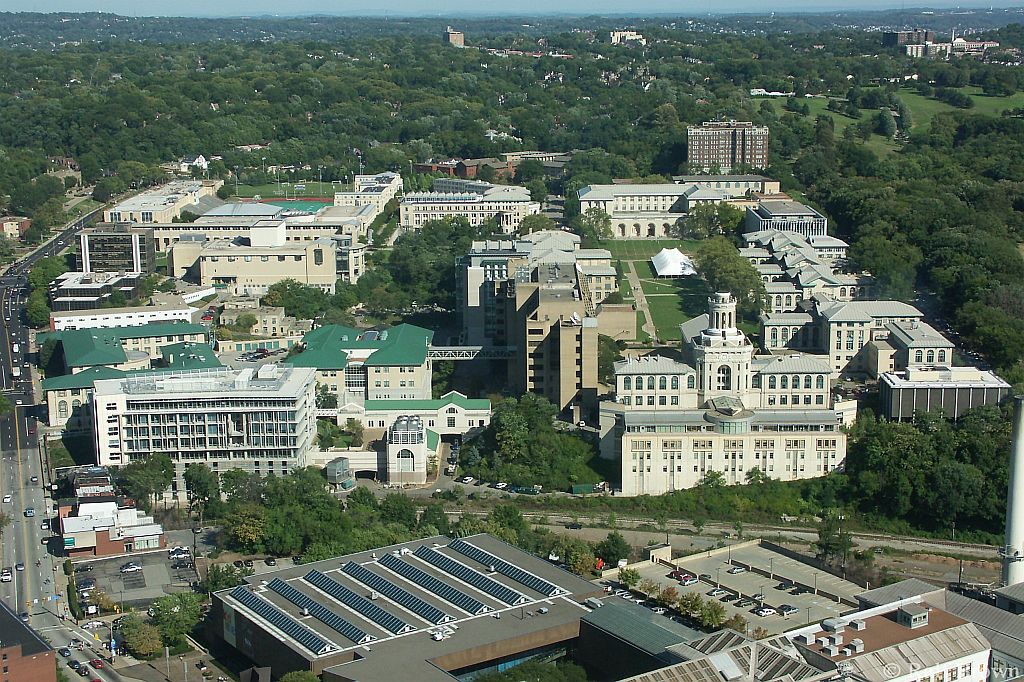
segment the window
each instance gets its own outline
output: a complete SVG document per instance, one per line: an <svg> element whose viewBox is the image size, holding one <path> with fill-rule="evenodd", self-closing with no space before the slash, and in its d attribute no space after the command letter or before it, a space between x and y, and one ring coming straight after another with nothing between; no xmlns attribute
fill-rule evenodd
<svg viewBox="0 0 1024 682"><path fill-rule="evenodd" d="M938 362L943 363L947 360L945 358L946 356L945 350L939 350L938 353Z"/></svg>
<svg viewBox="0 0 1024 682"><path fill-rule="evenodd" d="M447 418L447 427L450 428L455 428L456 426L456 417L452 416L451 416Z"/></svg>
<svg viewBox="0 0 1024 682"><path fill-rule="evenodd" d="M647 380L647 386L648 390L654 390L655 388L655 380L654 376L649 376Z"/></svg>
<svg viewBox="0 0 1024 682"><path fill-rule="evenodd" d="M687 389L691 389L695 388L695 378L692 374L687 377Z"/></svg>
<svg viewBox="0 0 1024 682"><path fill-rule="evenodd" d="M731 367L722 364L717 371L717 390L722 390L727 391L732 389L732 376Z"/></svg>
<svg viewBox="0 0 1024 682"><path fill-rule="evenodd" d="M782 375L780 379L780 387L783 389L788 389L788 377L784 375Z"/></svg>
<svg viewBox="0 0 1024 682"><path fill-rule="evenodd" d="M672 390L678 390L679 388L679 377L677 376L673 376L671 380L671 386Z"/></svg>
<svg viewBox="0 0 1024 682"><path fill-rule="evenodd" d="M659 379L659 390L666 390L667 388L667 377L663 376L662 375Z"/></svg>
<svg viewBox="0 0 1024 682"><path fill-rule="evenodd" d="M923 351L919 349L915 351L914 360L915 362L919 363L923 362Z"/></svg>
<svg viewBox="0 0 1024 682"><path fill-rule="evenodd" d="M632 381L630 376L626 376L623 380L623 386L624 390L631 390L632 386Z"/></svg>
<svg viewBox="0 0 1024 682"><path fill-rule="evenodd" d="M660 396L659 397L659 405L661 406L665 406L666 404L666 396L662 395Z"/></svg>
<svg viewBox="0 0 1024 682"><path fill-rule="evenodd" d="M675 406L679 405L679 397L674 395L675 396L671 396L671 405Z"/></svg>
<svg viewBox="0 0 1024 682"><path fill-rule="evenodd" d="M811 389L812 387L812 376L807 374L804 378L804 388L807 389Z"/></svg>
<svg viewBox="0 0 1024 682"><path fill-rule="evenodd" d="M768 388L771 389L776 389L777 387L777 378L775 375L771 375L770 377L769 375Z"/></svg>
<svg viewBox="0 0 1024 682"><path fill-rule="evenodd" d="M792 378L792 383L791 385L793 389L799 389L800 387L800 375L793 375Z"/></svg>
<svg viewBox="0 0 1024 682"><path fill-rule="evenodd" d="M929 349L927 352L927 362L930 363L934 363L935 361L935 354L934 350Z"/></svg>
<svg viewBox="0 0 1024 682"><path fill-rule="evenodd" d="M816 387L819 389L824 389L824 375L818 375L816 379Z"/></svg>

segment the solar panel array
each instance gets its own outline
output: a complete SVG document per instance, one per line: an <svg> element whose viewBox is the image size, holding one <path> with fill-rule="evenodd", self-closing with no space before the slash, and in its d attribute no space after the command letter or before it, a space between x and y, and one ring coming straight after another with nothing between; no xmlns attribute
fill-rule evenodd
<svg viewBox="0 0 1024 682"><path fill-rule="evenodd" d="M510 605L517 605L531 601L526 596L448 557L426 546L419 546L414 555L450 575L477 588L503 602Z"/></svg>
<svg viewBox="0 0 1024 682"><path fill-rule="evenodd" d="M277 608L276 606L249 590L248 586L238 586L230 593L233 598L247 608L251 610L314 654L321 655L334 651L337 647Z"/></svg>
<svg viewBox="0 0 1024 682"><path fill-rule="evenodd" d="M396 616L384 610L369 600L316 570L312 570L304 576L305 580L316 587L390 632L394 634L402 634L417 629Z"/></svg>
<svg viewBox="0 0 1024 682"><path fill-rule="evenodd" d="M396 603L402 606L435 626L455 620L455 618L363 566L354 562L350 561L341 568L345 573Z"/></svg>
<svg viewBox="0 0 1024 682"><path fill-rule="evenodd" d="M391 554L385 554L378 560L382 565L434 595L473 615L479 615L491 611L492 609L476 599L472 597L401 559Z"/></svg>
<svg viewBox="0 0 1024 682"><path fill-rule="evenodd" d="M357 644L365 644L377 638L369 634L279 578L275 578L268 584L269 588L297 606L308 611L308 613Z"/></svg>
<svg viewBox="0 0 1024 682"><path fill-rule="evenodd" d="M493 566L495 571L529 588L549 597L553 597L568 594L567 590L522 569L490 553L475 546L460 538L450 543L448 547L486 566Z"/></svg>

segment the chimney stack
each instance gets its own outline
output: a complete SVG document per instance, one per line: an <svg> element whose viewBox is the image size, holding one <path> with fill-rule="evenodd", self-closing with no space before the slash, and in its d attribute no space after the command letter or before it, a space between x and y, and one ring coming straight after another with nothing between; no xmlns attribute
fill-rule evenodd
<svg viewBox="0 0 1024 682"><path fill-rule="evenodd" d="M1010 463L1005 532L1005 545L1000 553L1002 557L1002 583L1007 586L1024 582L1024 396L1014 396L1014 405L1011 459Z"/></svg>

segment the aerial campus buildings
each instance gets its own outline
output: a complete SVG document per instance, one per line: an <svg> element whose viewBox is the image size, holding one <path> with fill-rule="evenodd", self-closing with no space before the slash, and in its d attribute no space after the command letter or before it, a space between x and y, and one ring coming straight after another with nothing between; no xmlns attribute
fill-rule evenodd
<svg viewBox="0 0 1024 682"><path fill-rule="evenodd" d="M436 536L288 568L250 578L241 586L215 593L207 632L276 677L295 670L311 671L326 682L382 682L402 678L428 681L465 680L532 661L570 660L585 668L589 680L639 682L737 682L750 678L767 682L823 682L854 678L868 682L912 682L923 678L977 682L1017 677L1011 669L1021 655L1020 628L1011 613L914 580L866 592L843 579L822 573L821 591L810 577L816 569L750 542L734 545L735 557L713 549L714 557L696 557L719 567L742 568L745 575L728 577L728 593L744 594L771 577L806 587L808 614L759 617L769 636L756 640L733 629L704 632L604 591L599 583L585 581L550 562L525 553L485 533L457 539ZM669 570L687 568L690 558L671 560L671 546L649 547L647 558L632 566L662 586ZM696 585L680 589L700 592L719 583L709 574ZM760 598L765 606L785 598L805 602L781 592ZM833 615L811 619L810 610Z"/></svg>

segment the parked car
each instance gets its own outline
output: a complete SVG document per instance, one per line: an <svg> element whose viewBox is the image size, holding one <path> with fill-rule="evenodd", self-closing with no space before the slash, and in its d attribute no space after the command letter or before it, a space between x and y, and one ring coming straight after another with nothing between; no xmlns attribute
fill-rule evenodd
<svg viewBox="0 0 1024 682"><path fill-rule="evenodd" d="M83 573L90 572L94 570L94 564L82 564L74 567L74 573L77 574Z"/></svg>
<svg viewBox="0 0 1024 682"><path fill-rule="evenodd" d="M707 592L708 596L714 597L718 597L722 595L726 594L726 590L719 588L715 588Z"/></svg>
<svg viewBox="0 0 1024 682"><path fill-rule="evenodd" d="M698 579L691 575L679 581L682 586L691 586L699 583Z"/></svg>
<svg viewBox="0 0 1024 682"><path fill-rule="evenodd" d="M0 582L11 582L13 579L13 574L11 569L9 567L5 568L0 573Z"/></svg>
<svg viewBox="0 0 1024 682"><path fill-rule="evenodd" d="M471 476L464 476L457 481L461 483L468 485L473 483L475 479Z"/></svg>
<svg viewBox="0 0 1024 682"><path fill-rule="evenodd" d="M276 558L272 557L269 557L265 558L264 563L269 566L276 566L277 564Z"/></svg>
<svg viewBox="0 0 1024 682"><path fill-rule="evenodd" d="M781 582L775 586L775 590L785 591L793 588L793 584L788 582Z"/></svg>
<svg viewBox="0 0 1024 682"><path fill-rule="evenodd" d="M129 562L120 566L120 573L125 574L135 573L142 571L142 565L136 562Z"/></svg>
<svg viewBox="0 0 1024 682"><path fill-rule="evenodd" d="M244 566L247 568L252 568L254 565L254 561L251 559L248 559L244 560Z"/></svg>
<svg viewBox="0 0 1024 682"><path fill-rule="evenodd" d="M2 499L3 503L11 503L13 498L12 499L12 495L8 494L5 494Z"/></svg>
<svg viewBox="0 0 1024 682"><path fill-rule="evenodd" d="M238 568L244 568L244 562L241 560L236 560L231 564L235 567Z"/></svg>
<svg viewBox="0 0 1024 682"><path fill-rule="evenodd" d="M92 589L96 587L96 581L93 579L87 578L78 582L77 584L79 591L83 590Z"/></svg>
<svg viewBox="0 0 1024 682"><path fill-rule="evenodd" d="M708 582L712 582L712 576L709 574L699 574L697 578L701 581Z"/></svg>
<svg viewBox="0 0 1024 682"><path fill-rule="evenodd" d="M757 603L753 600L748 598L744 598L737 601L734 605L738 608L747 608L755 605Z"/></svg>
<svg viewBox="0 0 1024 682"><path fill-rule="evenodd" d="M573 530L577 530L582 529L582 524L581 524L577 522L571 522L567 524L566 523L565 528L568 529Z"/></svg>
<svg viewBox="0 0 1024 682"><path fill-rule="evenodd" d="M692 577L692 575L685 571L678 569L670 572L668 577L675 580L681 580Z"/></svg>
<svg viewBox="0 0 1024 682"><path fill-rule="evenodd" d="M59 655L65 658L69 658L71 655L71 651L68 647L63 647L59 649L58 650Z"/></svg>
<svg viewBox="0 0 1024 682"><path fill-rule="evenodd" d="M755 610L755 614L761 617L765 617L777 614L776 613L776 609L769 607L762 607Z"/></svg>
<svg viewBox="0 0 1024 682"><path fill-rule="evenodd" d="M102 627L106 627L106 623L102 621L98 620L91 620L81 626L84 630L94 629Z"/></svg>
<svg viewBox="0 0 1024 682"><path fill-rule="evenodd" d="M726 571L730 574L740 574L746 572L747 569L741 566L734 566Z"/></svg>
<svg viewBox="0 0 1024 682"><path fill-rule="evenodd" d="M171 564L171 570L185 570L190 569L194 567L194 563L190 561L186 560L178 560Z"/></svg>
<svg viewBox="0 0 1024 682"><path fill-rule="evenodd" d="M799 612L801 610L798 608L788 604L784 604L779 607L779 613L784 616L788 616L793 615Z"/></svg>

